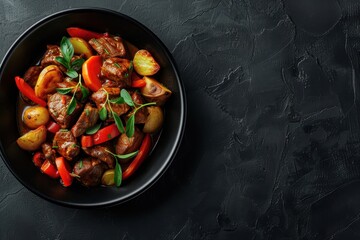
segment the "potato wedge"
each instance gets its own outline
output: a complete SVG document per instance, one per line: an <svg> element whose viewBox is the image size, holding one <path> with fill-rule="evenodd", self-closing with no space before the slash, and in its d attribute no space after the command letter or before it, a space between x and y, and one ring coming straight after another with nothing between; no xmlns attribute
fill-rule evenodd
<svg viewBox="0 0 360 240"><path fill-rule="evenodd" d="M25 124L27 126L32 129L35 129L42 125L45 125L49 120L50 116L48 111L47 108L40 106L32 106L25 109L25 110L23 114L23 121Z"/></svg>
<svg viewBox="0 0 360 240"><path fill-rule="evenodd" d="M63 79L63 75L61 71L58 66L54 65L49 65L42 70L38 78L37 82L35 86L35 95L40 98L46 100L47 98L47 94L55 93L57 87L56 83L60 83Z"/></svg>
<svg viewBox="0 0 360 240"><path fill-rule="evenodd" d="M16 141L20 148L21 148L28 151L34 151L40 148L43 142L44 143L46 140L46 136L47 130L45 126L43 125L36 129L28 132L22 136L17 139L17 141Z"/></svg>
<svg viewBox="0 0 360 240"><path fill-rule="evenodd" d="M86 58L93 56L93 52L91 47L84 39L76 37L70 37L69 40L73 46L74 50L74 53L77 54L81 55L82 54L86 56Z"/></svg>
<svg viewBox="0 0 360 240"><path fill-rule="evenodd" d="M163 111L162 111L161 107L155 106L148 106L147 109L149 114L144 125L143 130L144 133L154 133L158 131L162 127L164 119Z"/></svg>
<svg viewBox="0 0 360 240"><path fill-rule="evenodd" d="M138 50L135 54L133 60L133 65L136 72L141 75L146 76L150 76L155 74L160 70L160 66L155 60L151 54L146 50Z"/></svg>
<svg viewBox="0 0 360 240"><path fill-rule="evenodd" d="M148 102L157 102L155 103L159 106L163 106L167 99L171 96L172 92L167 88L154 79L149 77L143 77L143 79L146 83L146 85L140 89L141 93Z"/></svg>
<svg viewBox="0 0 360 240"><path fill-rule="evenodd" d="M103 175L102 176L101 183L106 186L111 186L115 184L114 181L114 177L115 173L114 169L110 169L106 171L105 171Z"/></svg>

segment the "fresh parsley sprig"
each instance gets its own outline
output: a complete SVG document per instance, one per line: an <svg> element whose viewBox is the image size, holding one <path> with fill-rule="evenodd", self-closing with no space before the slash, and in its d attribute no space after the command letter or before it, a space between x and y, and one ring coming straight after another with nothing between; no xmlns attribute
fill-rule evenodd
<svg viewBox="0 0 360 240"><path fill-rule="evenodd" d="M77 71L80 70L85 60L81 58L71 61L72 58L74 54L74 50L73 46L70 41L67 37L63 37L60 43L60 50L63 57L56 57L55 60L61 64L67 69L66 74L68 76L71 78L75 78L79 76L78 75Z"/></svg>

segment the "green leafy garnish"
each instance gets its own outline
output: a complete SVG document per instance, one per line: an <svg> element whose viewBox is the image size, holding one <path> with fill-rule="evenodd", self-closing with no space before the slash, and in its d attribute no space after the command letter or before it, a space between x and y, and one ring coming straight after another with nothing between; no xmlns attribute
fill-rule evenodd
<svg viewBox="0 0 360 240"><path fill-rule="evenodd" d="M126 123L126 134L128 137L132 137L134 135L135 127L134 128L135 120L135 116L133 113L129 118Z"/></svg>
<svg viewBox="0 0 360 240"><path fill-rule="evenodd" d="M83 161L81 160L80 159L79 168L80 169L82 169L83 165Z"/></svg>
<svg viewBox="0 0 360 240"><path fill-rule="evenodd" d="M117 68L121 68L119 64L116 62L114 64Z"/></svg>
<svg viewBox="0 0 360 240"><path fill-rule="evenodd" d="M70 91L74 88L73 87L70 87L66 88L58 88L56 89L58 93L62 94L63 95L68 94L66 93L72 92Z"/></svg>
<svg viewBox="0 0 360 240"><path fill-rule="evenodd" d="M73 97L71 100L69 106L68 104L67 112L66 110L67 115L69 115L73 113L76 107L76 99Z"/></svg>
<svg viewBox="0 0 360 240"><path fill-rule="evenodd" d="M119 116L114 112L112 112L115 123L120 132L122 132L122 134L125 130L122 122Z"/></svg>
<svg viewBox="0 0 360 240"><path fill-rule="evenodd" d="M130 95L126 89L122 89L120 94L121 96L124 100L126 104L132 107L135 107L135 104L132 99Z"/></svg>
<svg viewBox="0 0 360 240"><path fill-rule="evenodd" d="M104 121L105 119L106 121L107 115L107 110L105 106L105 105L100 109L99 114L100 119Z"/></svg>
<svg viewBox="0 0 360 240"><path fill-rule="evenodd" d="M77 59L72 62L71 61L72 58L74 54L74 50L73 46L70 41L67 37L63 37L60 43L60 50L63 57L56 57L55 60L61 64L67 69L66 74L68 76L71 78L75 78L79 76L78 75L77 71L81 69L81 67L85 60L81 58Z"/></svg>
<svg viewBox="0 0 360 240"><path fill-rule="evenodd" d="M101 127L101 123L99 123L87 129L86 130L86 134L91 135L95 134L100 128Z"/></svg>

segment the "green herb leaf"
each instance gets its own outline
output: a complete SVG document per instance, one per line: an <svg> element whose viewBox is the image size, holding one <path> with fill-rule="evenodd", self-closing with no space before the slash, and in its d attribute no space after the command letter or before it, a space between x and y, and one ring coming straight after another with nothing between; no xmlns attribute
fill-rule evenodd
<svg viewBox="0 0 360 240"><path fill-rule="evenodd" d="M126 133L127 137L132 138L134 134L135 128L134 123L135 125L135 114L132 114L130 118L127 120L126 125Z"/></svg>
<svg viewBox="0 0 360 240"><path fill-rule="evenodd" d="M56 57L55 60L61 64L67 69L70 68L69 63L64 59L66 58L60 57Z"/></svg>
<svg viewBox="0 0 360 240"><path fill-rule="evenodd" d="M70 91L74 88L73 87L70 87L66 88L56 88L56 91L61 94L64 95L70 92L72 92Z"/></svg>
<svg viewBox="0 0 360 240"><path fill-rule="evenodd" d="M89 109L85 109L86 116L89 116L90 112Z"/></svg>
<svg viewBox="0 0 360 240"><path fill-rule="evenodd" d="M112 112L113 117L116 125L118 129L121 133L124 133L125 131L123 124L119 116L114 112Z"/></svg>
<svg viewBox="0 0 360 240"><path fill-rule="evenodd" d="M121 104L125 103L124 98L123 99L120 95L120 97L113 99L109 99L109 102L116 104Z"/></svg>
<svg viewBox="0 0 360 240"><path fill-rule="evenodd" d="M78 73L74 70L73 69L69 69L66 73L66 75L70 77L70 78L74 78L78 77Z"/></svg>
<svg viewBox="0 0 360 240"><path fill-rule="evenodd" d="M132 72L133 68L133 61L130 61L129 70L129 72Z"/></svg>
<svg viewBox="0 0 360 240"><path fill-rule="evenodd" d="M72 58L74 53L74 49L71 43L67 37L63 37L60 44L60 49L62 54L64 58L67 62L70 62L71 58Z"/></svg>
<svg viewBox="0 0 360 240"><path fill-rule="evenodd" d="M115 184L118 188L121 185L122 181L122 170L120 165L117 160L116 158L115 172L114 176L114 180Z"/></svg>
<svg viewBox="0 0 360 240"><path fill-rule="evenodd" d="M81 58L74 60L71 64L72 69L74 69L76 71L80 70L82 66L82 64L86 61L82 58Z"/></svg>
<svg viewBox="0 0 360 240"><path fill-rule="evenodd" d="M89 95L90 94L88 89L82 85L80 85L80 89L82 93L82 98L81 99L82 101L86 99Z"/></svg>
<svg viewBox="0 0 360 240"><path fill-rule="evenodd" d="M105 106L104 106L100 109L99 114L99 116L102 121L103 119L103 121L107 119L107 110Z"/></svg>
<svg viewBox="0 0 360 240"><path fill-rule="evenodd" d="M72 98L70 103L67 109L67 115L71 115L74 111L76 107L76 99L74 98Z"/></svg>
<svg viewBox="0 0 360 240"><path fill-rule="evenodd" d="M66 129L61 129L58 131L63 132L68 132L70 130Z"/></svg>
<svg viewBox="0 0 360 240"><path fill-rule="evenodd" d="M101 127L101 123L99 123L87 129L86 130L86 134L91 135L95 134L100 128Z"/></svg>
<svg viewBox="0 0 360 240"><path fill-rule="evenodd" d="M132 158L136 156L138 154L139 150L136 151L128 154L121 155L113 154L114 156L120 159L127 159Z"/></svg>
<svg viewBox="0 0 360 240"><path fill-rule="evenodd" d="M117 68L121 68L121 67L116 61L114 64Z"/></svg>
<svg viewBox="0 0 360 240"><path fill-rule="evenodd" d="M56 145L52 146L53 149L57 149L58 147L59 146L54 146Z"/></svg>
<svg viewBox="0 0 360 240"><path fill-rule="evenodd" d="M132 107L135 107L135 105L130 95L126 89L122 89L120 94L121 96L124 100L126 104Z"/></svg>
<svg viewBox="0 0 360 240"><path fill-rule="evenodd" d="M81 160L80 159L79 168L80 169L82 169L83 165L83 161Z"/></svg>

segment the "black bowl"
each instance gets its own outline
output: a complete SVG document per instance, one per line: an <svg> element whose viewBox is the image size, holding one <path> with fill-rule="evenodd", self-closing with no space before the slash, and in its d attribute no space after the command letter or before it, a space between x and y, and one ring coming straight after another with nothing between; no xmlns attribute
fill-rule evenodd
<svg viewBox="0 0 360 240"><path fill-rule="evenodd" d="M59 12L45 18L35 24L19 37L7 53L1 64L0 77L0 142L1 156L8 168L21 183L34 193L52 202L71 207L94 207L107 206L121 203L133 198L148 189L164 172L169 166L177 151L183 135L186 113L186 104L183 86L180 80L173 58L163 43L146 27L128 16L107 9L90 8L92 9L72 9ZM98 32L108 32L122 37L136 46L150 51L162 67L157 79L174 92L165 107L165 122L159 140L151 154L131 179L127 180L120 188L112 187L102 187L88 188L75 184L68 188L61 186L58 180L50 179L39 171L32 162L30 153L22 150L16 145L16 140L19 136L16 113L17 109L18 93L14 80L14 76L23 75L27 68L37 63L45 51L48 43L59 43L62 36L67 36L66 28L74 26Z"/></svg>

